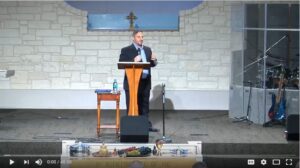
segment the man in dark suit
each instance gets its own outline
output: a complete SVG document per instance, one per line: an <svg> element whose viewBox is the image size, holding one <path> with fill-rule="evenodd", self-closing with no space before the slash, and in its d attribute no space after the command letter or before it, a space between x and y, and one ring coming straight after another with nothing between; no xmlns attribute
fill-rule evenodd
<svg viewBox="0 0 300 168"><path fill-rule="evenodd" d="M143 32L137 30L132 33L133 43L129 46L125 47L121 49L121 52L119 60L121 62L150 62L151 67L153 67L157 65L157 59L149 47L143 45ZM149 102L151 86L151 70L149 67L148 69L144 69L139 83L138 94L138 103L139 115L145 116L145 117L149 118ZM129 89L128 82L126 74L125 74L123 86L126 96L127 114L128 113L129 105ZM152 124L149 119L149 131L153 131L157 133L158 129L152 128Z"/></svg>

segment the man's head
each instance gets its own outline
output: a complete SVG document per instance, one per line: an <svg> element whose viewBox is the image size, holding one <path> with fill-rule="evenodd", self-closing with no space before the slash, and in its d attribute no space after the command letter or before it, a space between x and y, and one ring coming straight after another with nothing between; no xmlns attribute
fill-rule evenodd
<svg viewBox="0 0 300 168"><path fill-rule="evenodd" d="M133 40L133 42L140 46L144 45L143 44L143 32L139 30L134 30L132 34Z"/></svg>

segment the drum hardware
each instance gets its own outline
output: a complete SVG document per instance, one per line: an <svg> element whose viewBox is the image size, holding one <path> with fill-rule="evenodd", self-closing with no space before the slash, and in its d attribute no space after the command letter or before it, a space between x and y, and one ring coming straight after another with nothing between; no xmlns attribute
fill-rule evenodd
<svg viewBox="0 0 300 168"><path fill-rule="evenodd" d="M296 88L299 89L299 68L298 67L293 70L289 79L289 85L291 85L291 86Z"/></svg>

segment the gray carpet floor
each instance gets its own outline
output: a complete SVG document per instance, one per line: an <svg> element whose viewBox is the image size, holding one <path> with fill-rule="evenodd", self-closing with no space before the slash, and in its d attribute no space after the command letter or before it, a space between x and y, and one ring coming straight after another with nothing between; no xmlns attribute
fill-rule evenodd
<svg viewBox="0 0 300 168"><path fill-rule="evenodd" d="M0 110L0 141L59 141L65 139L75 139L93 141L99 141L109 143L119 142L119 138L116 138L114 129L102 129L100 138L96 134L96 110L39 110L25 109L13 110L9 109L3 110ZM228 117L228 111L166 111L165 128L167 137L171 138L174 143L185 143L188 141L200 141L208 143L287 143L284 136L285 126L277 126L266 128L261 125L242 123L232 123L233 120ZM160 132L150 132L149 142L153 143L157 139L162 137L162 111L154 110L150 114L150 119L153 123L153 127L160 129ZM111 110L102 110L101 115L103 124L114 124L115 120L115 111ZM121 111L121 116L125 115L125 111Z"/></svg>

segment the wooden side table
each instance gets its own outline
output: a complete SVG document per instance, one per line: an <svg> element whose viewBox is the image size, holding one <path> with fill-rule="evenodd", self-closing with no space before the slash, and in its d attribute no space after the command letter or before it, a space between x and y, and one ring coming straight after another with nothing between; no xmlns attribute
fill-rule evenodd
<svg viewBox="0 0 300 168"><path fill-rule="evenodd" d="M116 93L97 93L97 135L99 138L100 134L100 129L105 128L112 129L116 129L116 134L118 137L120 125L120 108L119 110L120 94L122 93L118 92ZM101 101L116 101L116 124L114 125L101 125Z"/></svg>

